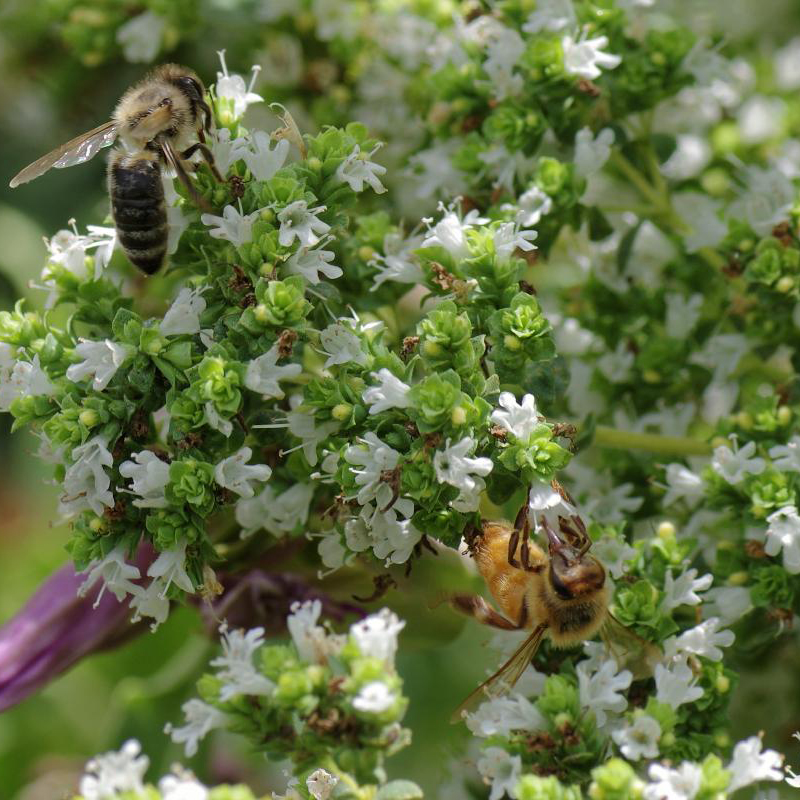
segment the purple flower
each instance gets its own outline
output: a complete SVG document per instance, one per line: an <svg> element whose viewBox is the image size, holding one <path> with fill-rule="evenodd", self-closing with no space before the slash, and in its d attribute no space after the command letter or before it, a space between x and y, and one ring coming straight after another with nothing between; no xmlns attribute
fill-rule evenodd
<svg viewBox="0 0 800 800"><path fill-rule="evenodd" d="M0 629L0 712L18 704L89 654L113 647L144 630L143 626L131 625L128 598L121 603L111 592L106 592L97 600L102 587L99 583L82 597L77 596L78 589L85 581L85 575L77 574L72 564L68 564L53 573L30 598L25 606ZM145 571L153 556L153 552L149 545L140 547L136 561Z"/></svg>

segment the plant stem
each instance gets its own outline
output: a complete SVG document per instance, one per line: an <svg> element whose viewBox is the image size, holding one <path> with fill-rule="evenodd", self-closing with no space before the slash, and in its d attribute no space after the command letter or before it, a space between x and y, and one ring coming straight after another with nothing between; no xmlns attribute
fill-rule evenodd
<svg viewBox="0 0 800 800"><path fill-rule="evenodd" d="M592 444L597 446L615 449L630 449L643 450L658 454L679 456L698 455L708 455L713 451L709 443L688 437L668 436L619 430L606 426L598 425L595 429Z"/></svg>

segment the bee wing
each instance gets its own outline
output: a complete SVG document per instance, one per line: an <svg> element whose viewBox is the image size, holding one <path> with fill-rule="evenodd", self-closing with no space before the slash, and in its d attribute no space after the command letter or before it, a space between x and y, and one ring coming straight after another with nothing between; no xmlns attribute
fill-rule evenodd
<svg viewBox="0 0 800 800"><path fill-rule="evenodd" d="M109 121L68 141L37 160L25 168L14 177L9 184L11 188L28 182L38 177L52 168L63 168L82 163L89 160L101 149L110 145L115 141L118 131L118 126L114 121Z"/></svg>
<svg viewBox="0 0 800 800"><path fill-rule="evenodd" d="M451 723L461 722L464 713L473 707L486 696L492 698L501 696L510 691L520 678L535 655L540 645L547 627L546 623L539 624L504 664L466 698L451 716Z"/></svg>
<svg viewBox="0 0 800 800"><path fill-rule="evenodd" d="M210 212L213 210L204 197L200 195L190 178L183 165L183 162L180 156L175 150L171 142L166 137L158 136L157 141L168 165L175 171L178 178L188 191L195 205L205 211Z"/></svg>
<svg viewBox="0 0 800 800"><path fill-rule="evenodd" d="M615 659L620 667L624 667L630 670L636 680L652 677L656 665L662 661L662 653L657 646L641 637L614 617L609 611L606 621L600 631L600 635L604 643Z"/></svg>

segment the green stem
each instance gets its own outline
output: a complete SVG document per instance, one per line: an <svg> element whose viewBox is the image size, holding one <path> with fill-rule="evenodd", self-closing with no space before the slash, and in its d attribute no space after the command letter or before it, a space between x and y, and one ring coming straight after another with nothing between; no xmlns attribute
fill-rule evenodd
<svg viewBox="0 0 800 800"><path fill-rule="evenodd" d="M618 150L611 154L610 160L611 164L617 168L637 189L637 190L659 210L664 210L665 202L665 198L659 194L629 160L622 155Z"/></svg>
<svg viewBox="0 0 800 800"><path fill-rule="evenodd" d="M598 425L595 429L592 444L602 447L617 449L636 449L664 455L684 456L693 455L709 455L712 451L711 444L689 437L667 436L656 434L623 431L606 426Z"/></svg>

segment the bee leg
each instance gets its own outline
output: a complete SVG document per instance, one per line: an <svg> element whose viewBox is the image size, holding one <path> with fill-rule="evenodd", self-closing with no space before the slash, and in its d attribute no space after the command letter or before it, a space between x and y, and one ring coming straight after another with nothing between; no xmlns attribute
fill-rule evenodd
<svg viewBox="0 0 800 800"><path fill-rule="evenodd" d="M524 619L523 624L516 623L507 619L492 608L482 597L475 595L466 595L458 594L449 598L450 605L457 611L472 617L482 624L502 630L517 630L522 628L527 620L527 613L523 613Z"/></svg>
<svg viewBox="0 0 800 800"><path fill-rule="evenodd" d="M224 179L219 172L216 166L212 152L208 146L201 142L199 142L192 145L180 154L182 159L186 160L199 151L210 168L215 178L219 182L224 182Z"/></svg>
<svg viewBox="0 0 800 800"><path fill-rule="evenodd" d="M520 535L527 523L528 513L528 506L525 502L517 514L515 521L513 530L509 538L508 553L508 564L513 567L519 569L520 564L516 557L516 551L519 543Z"/></svg>
<svg viewBox="0 0 800 800"><path fill-rule="evenodd" d="M531 565L530 560L529 540L530 538L530 523L527 514L522 533L522 542L520 550L522 569L527 572L537 573L541 571L543 567L539 564Z"/></svg>

